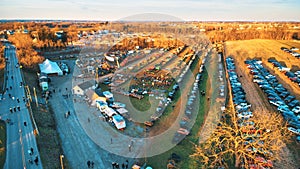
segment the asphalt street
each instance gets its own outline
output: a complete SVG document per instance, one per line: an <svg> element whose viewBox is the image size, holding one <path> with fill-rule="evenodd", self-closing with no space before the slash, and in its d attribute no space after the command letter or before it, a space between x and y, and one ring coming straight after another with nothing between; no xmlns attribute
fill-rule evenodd
<svg viewBox="0 0 300 169"><path fill-rule="evenodd" d="M125 159L129 161L130 165L133 163L133 159L118 156L103 149L98 145L89 137L84 129L80 120L79 113L81 114L83 112L76 112L74 108L73 97L65 98L61 95L71 94L72 82L73 74L69 74L62 77L51 77L50 91L56 88L56 91L49 100L49 104L50 104L54 112L55 117L57 124L57 128L61 138L64 155L68 160L68 165L72 168L87 168L87 161L94 161L94 168L101 169L106 169L112 168L112 162L116 162L120 164L125 163ZM86 124L88 117L91 119L90 126L93 130L92 126L94 117L92 113L88 113L89 109L86 109L85 113ZM73 71L74 62L68 62L68 65L71 69ZM71 112L70 116L66 119L65 114L68 110ZM102 129L97 129L98 131ZM111 138L110 136L107 137Z"/></svg>
<svg viewBox="0 0 300 169"><path fill-rule="evenodd" d="M0 101L0 115L2 120L6 121L7 138L6 147L6 160L4 166L5 169L43 169L41 162L38 150L35 136L33 131L34 129L30 116L29 111L26 106L26 103L24 85L20 68L16 54L16 48L12 45L7 44L5 50L6 65L5 70L5 81L4 85L5 87L3 97Z"/></svg>

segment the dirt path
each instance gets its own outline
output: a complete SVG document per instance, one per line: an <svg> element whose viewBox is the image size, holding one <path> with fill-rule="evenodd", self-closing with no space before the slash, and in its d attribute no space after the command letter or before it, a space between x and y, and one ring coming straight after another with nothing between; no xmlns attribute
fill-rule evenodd
<svg viewBox="0 0 300 169"><path fill-rule="evenodd" d="M220 86L222 85L226 86L223 88L227 89L227 83L225 81L225 70L222 64L218 62L218 55L214 52L210 52L210 53L206 59L207 59L205 66L208 73L208 84L210 84L211 85L207 95L209 108L207 108L208 112L207 113L202 127L200 132L199 139L199 143L203 143L204 142L210 137L214 130L216 128L221 116L222 111L221 110L221 106L225 106L226 94L224 96L220 96ZM224 79L223 81L218 81L220 76ZM221 74L219 73L222 72Z"/></svg>
<svg viewBox="0 0 300 169"><path fill-rule="evenodd" d="M249 70L245 69L245 64L241 61L237 61L236 66L236 71L239 76L240 76L239 79L242 84L244 91L245 89L246 95L246 99L251 105L251 110L254 112L260 112L275 111L275 108L274 108L270 105L266 96L263 92L258 86L258 85L252 82L252 78L249 72Z"/></svg>

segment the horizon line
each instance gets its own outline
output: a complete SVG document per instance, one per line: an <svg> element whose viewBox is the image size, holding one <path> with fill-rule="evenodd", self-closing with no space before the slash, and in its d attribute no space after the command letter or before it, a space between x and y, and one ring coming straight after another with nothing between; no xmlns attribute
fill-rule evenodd
<svg viewBox="0 0 300 169"><path fill-rule="evenodd" d="M20 19L12 18L14 19L8 18L0 18L0 22L4 22L2 21L8 22L19 21L23 22L34 21L71 21L76 22L80 21L85 22L116 22L114 23L121 22L171 22L175 23L192 22L299 22L300 24L300 20L180 20L176 21L160 20L109 20L91 19L48 19L40 19L42 18L37 19L25 18L24 19L18 18Z"/></svg>

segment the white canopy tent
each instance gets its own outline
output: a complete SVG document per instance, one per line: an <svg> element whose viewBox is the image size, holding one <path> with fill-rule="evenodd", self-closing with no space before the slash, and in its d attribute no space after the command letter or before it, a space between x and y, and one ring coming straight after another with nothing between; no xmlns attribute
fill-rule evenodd
<svg viewBox="0 0 300 169"><path fill-rule="evenodd" d="M53 74L59 75L63 75L63 72L62 71L56 62L51 61L47 59L41 64L39 64L39 66L41 73L46 73L48 75L55 75Z"/></svg>

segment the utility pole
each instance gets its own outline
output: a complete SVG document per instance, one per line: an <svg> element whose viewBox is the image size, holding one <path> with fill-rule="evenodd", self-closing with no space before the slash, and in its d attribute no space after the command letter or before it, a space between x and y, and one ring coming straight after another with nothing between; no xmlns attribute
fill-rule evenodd
<svg viewBox="0 0 300 169"><path fill-rule="evenodd" d="M35 87L33 87L34 95L37 108L38 106L38 102L36 92Z"/></svg>
<svg viewBox="0 0 300 169"><path fill-rule="evenodd" d="M27 99L28 98L31 103L32 101L32 100L29 87L28 86L27 84L25 87L27 95Z"/></svg>
<svg viewBox="0 0 300 169"><path fill-rule="evenodd" d="M64 166L63 161L64 155L60 155L60 159L61 169L64 169Z"/></svg>
<svg viewBox="0 0 300 169"><path fill-rule="evenodd" d="M98 67L96 67L95 78L97 84L98 82Z"/></svg>

